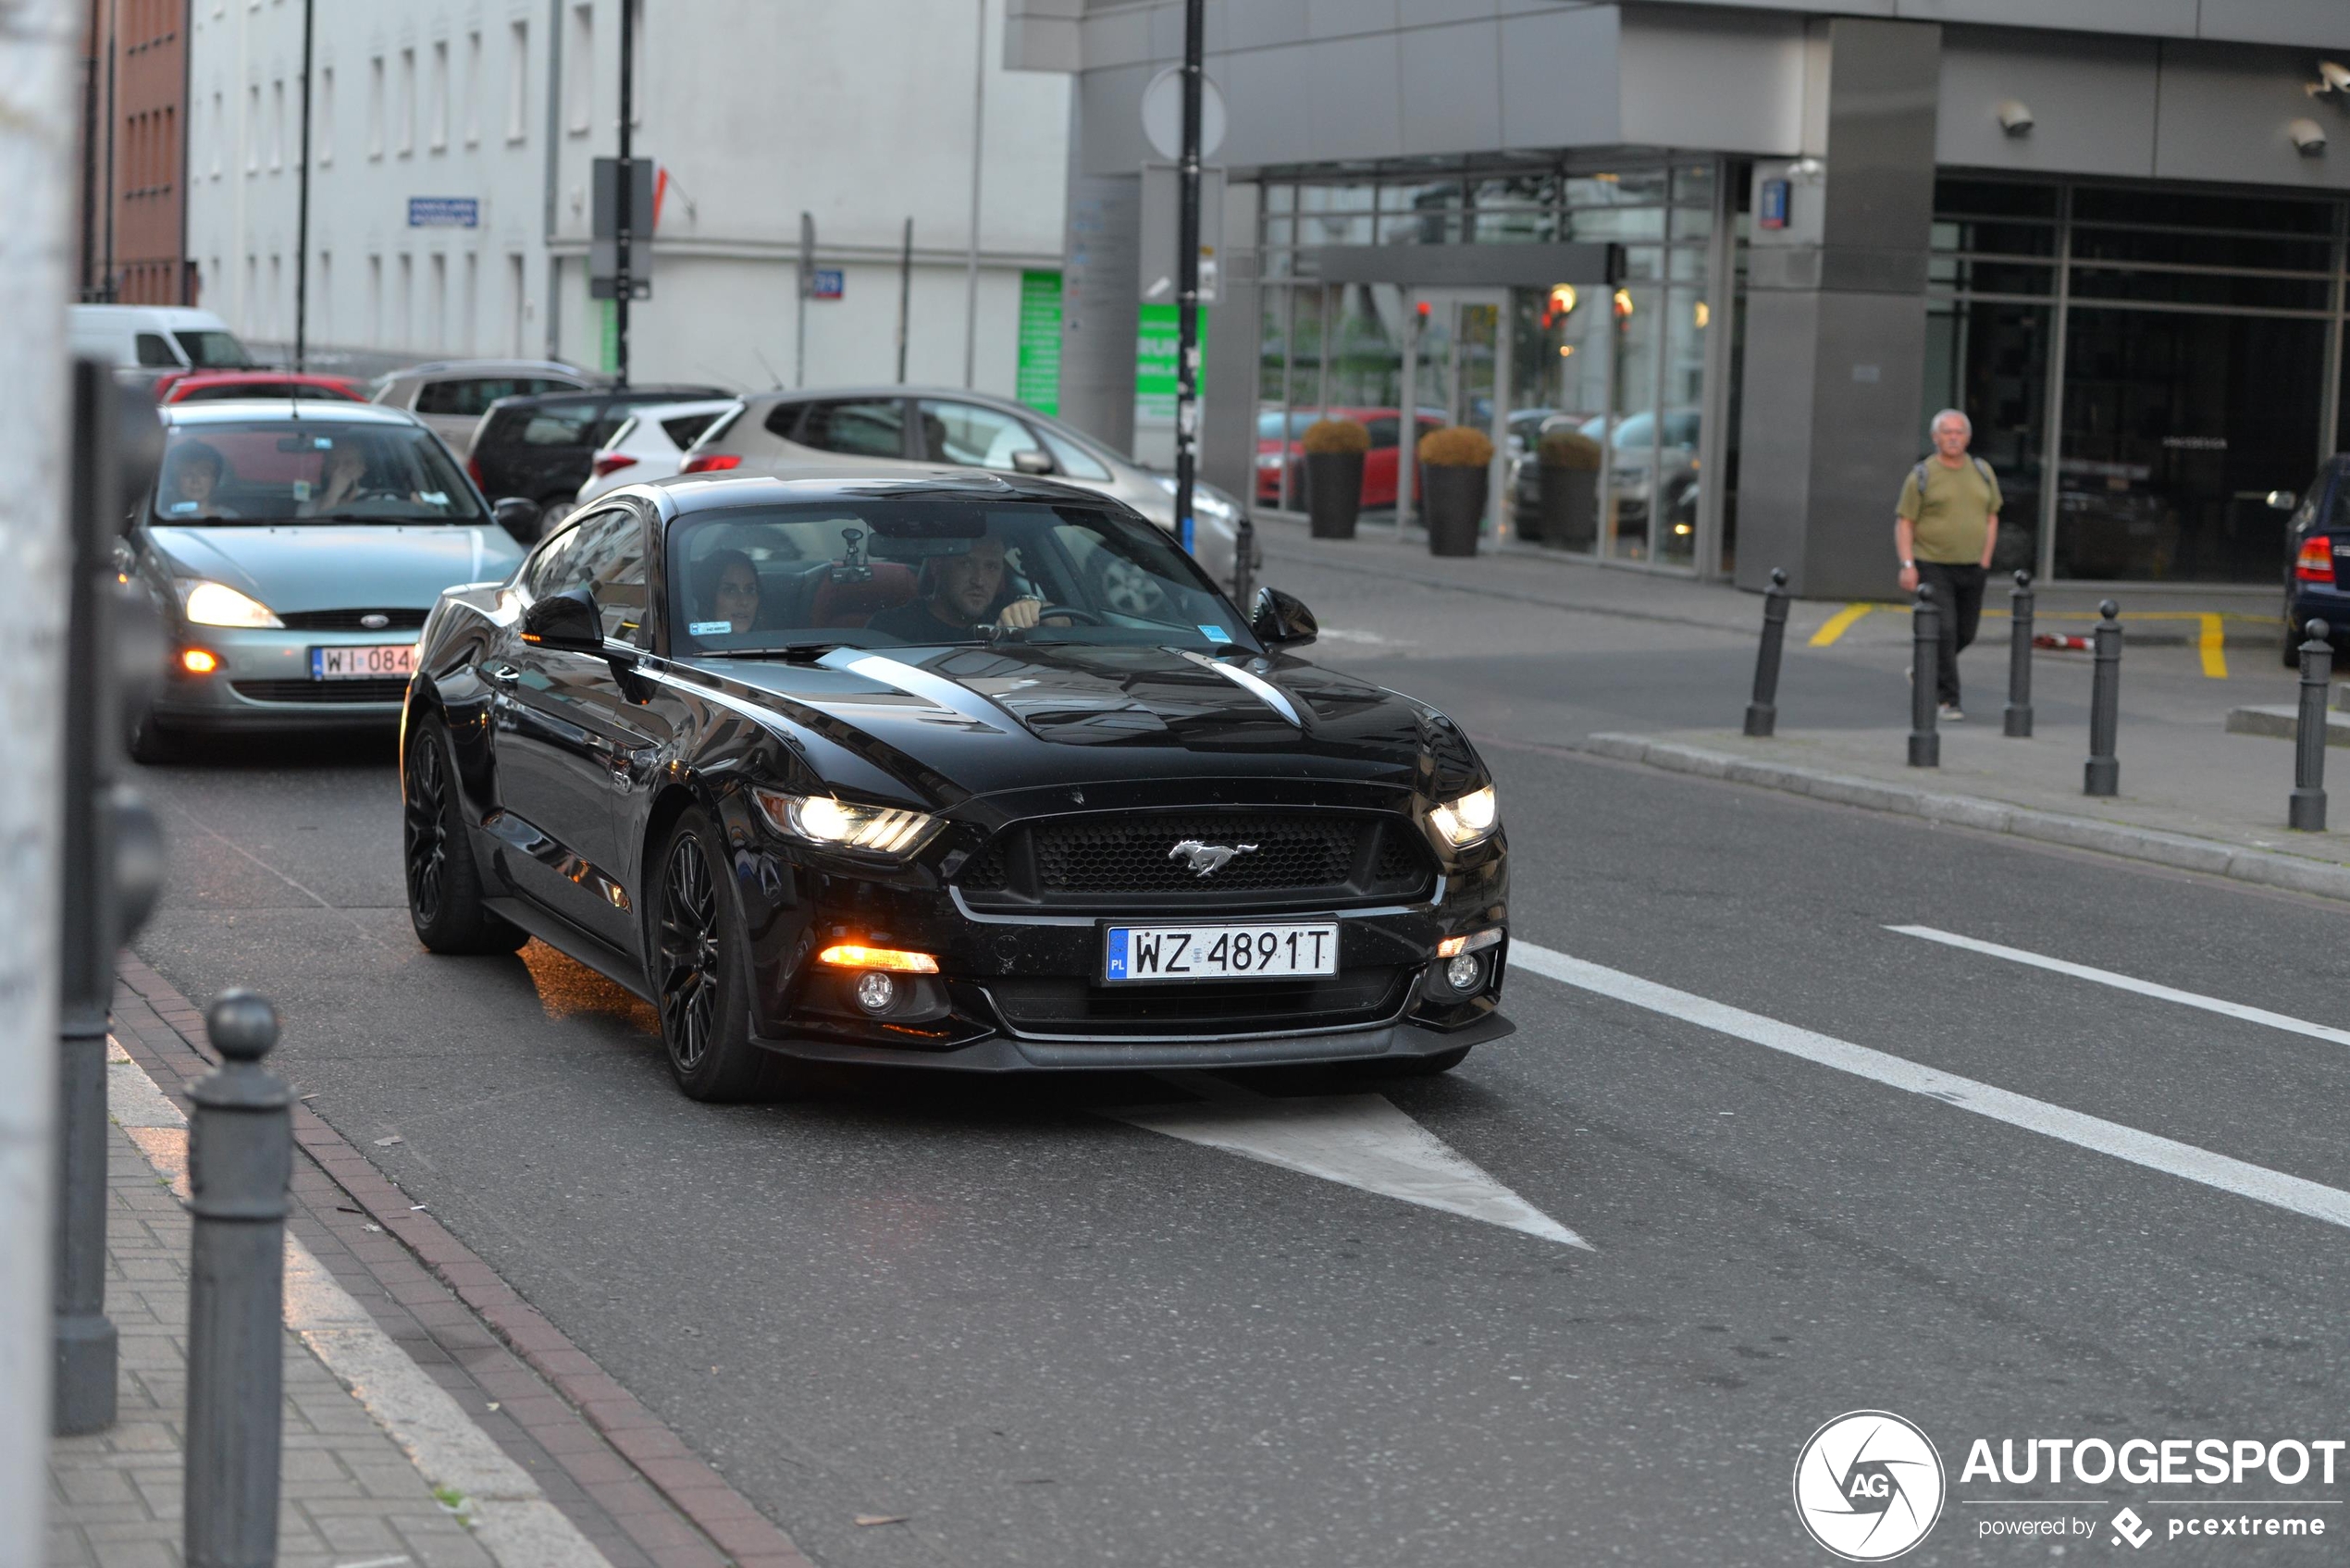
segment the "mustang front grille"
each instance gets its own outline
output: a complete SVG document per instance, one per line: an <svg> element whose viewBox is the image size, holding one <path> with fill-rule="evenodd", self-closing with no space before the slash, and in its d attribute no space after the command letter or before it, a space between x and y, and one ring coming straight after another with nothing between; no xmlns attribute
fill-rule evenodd
<svg viewBox="0 0 2350 1568"><path fill-rule="evenodd" d="M1364 812L1247 810L1107 813L1051 818L1013 825L968 861L955 880L973 904L1135 910L1148 908L1234 908L1408 898L1427 891L1435 871L1432 858L1415 824L1400 816Z"/></svg>

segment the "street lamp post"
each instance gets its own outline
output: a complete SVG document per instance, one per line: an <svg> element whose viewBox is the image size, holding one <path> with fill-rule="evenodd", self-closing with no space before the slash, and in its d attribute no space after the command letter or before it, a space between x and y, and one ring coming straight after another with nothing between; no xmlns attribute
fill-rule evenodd
<svg viewBox="0 0 2350 1568"><path fill-rule="evenodd" d="M614 285L615 369L617 386L625 389L630 381L630 309L634 281L632 271L634 183L632 154L633 67L637 0L620 0L620 29L618 152L614 200L617 254Z"/></svg>
<svg viewBox="0 0 2350 1568"><path fill-rule="evenodd" d="M1178 241L1179 331L1176 413L1176 483L1175 512L1181 544L1188 552L1196 547L1194 511L1197 463L1199 343L1198 331L1202 112L1204 65L1204 0L1186 0L1182 88L1181 152L1180 167L1181 208Z"/></svg>

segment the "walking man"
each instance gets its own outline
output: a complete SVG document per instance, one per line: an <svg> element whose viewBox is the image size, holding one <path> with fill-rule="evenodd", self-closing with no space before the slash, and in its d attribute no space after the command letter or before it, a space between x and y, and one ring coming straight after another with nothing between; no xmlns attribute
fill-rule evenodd
<svg viewBox="0 0 2350 1568"><path fill-rule="evenodd" d="M1963 720L1956 656L1975 640L1986 578L1996 546L2001 494L1991 467L1981 459L1968 455L1972 421L1960 410L1947 408L1936 414L1930 426L1936 452L1914 467L1904 484L1898 505L1895 531L1901 589L1913 593L1923 582L1933 586L1940 615L1937 668L1939 716L1946 722Z"/></svg>

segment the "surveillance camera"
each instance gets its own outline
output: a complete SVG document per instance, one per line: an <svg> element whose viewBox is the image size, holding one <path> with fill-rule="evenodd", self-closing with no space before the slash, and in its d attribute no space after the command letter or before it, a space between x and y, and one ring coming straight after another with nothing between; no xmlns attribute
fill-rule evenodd
<svg viewBox="0 0 2350 1568"><path fill-rule="evenodd" d="M2350 91L2350 68L2335 61L2320 60L2318 64L2318 72L2328 91Z"/></svg>
<svg viewBox="0 0 2350 1568"><path fill-rule="evenodd" d="M1996 116L2005 134L2012 138L2024 136L2032 130L2035 119L2028 106L2020 101L2010 99L2000 102L1996 108Z"/></svg>
<svg viewBox="0 0 2350 1568"><path fill-rule="evenodd" d="M2305 117L2292 120L2285 129L2287 133L2299 154L2307 158L2323 155L2327 145L2327 137L2324 130L2317 121Z"/></svg>

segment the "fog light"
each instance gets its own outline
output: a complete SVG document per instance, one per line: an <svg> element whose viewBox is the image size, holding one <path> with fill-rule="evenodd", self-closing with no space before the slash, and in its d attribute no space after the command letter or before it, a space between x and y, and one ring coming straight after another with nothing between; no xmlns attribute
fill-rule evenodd
<svg viewBox="0 0 2350 1568"><path fill-rule="evenodd" d="M934 974L940 972L936 958L925 953L870 946L855 944L843 944L827 946L817 955L817 962L833 967L884 969L908 973Z"/></svg>
<svg viewBox="0 0 2350 1568"><path fill-rule="evenodd" d="M1474 956L1463 955L1452 958L1445 965L1444 975L1447 984L1453 990L1466 994L1476 988L1482 972L1482 960Z"/></svg>
<svg viewBox="0 0 2350 1568"><path fill-rule="evenodd" d="M204 649L192 648L183 651L180 661L183 669L189 673L200 675L210 674L218 669L219 661L214 654Z"/></svg>
<svg viewBox="0 0 2350 1568"><path fill-rule="evenodd" d="M854 986L855 998L860 1007L871 1013L878 1014L887 1011L895 1004L897 994L897 982L890 974L870 970L857 978Z"/></svg>

